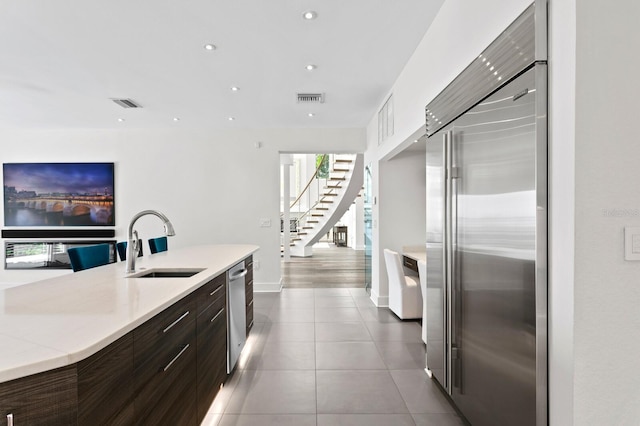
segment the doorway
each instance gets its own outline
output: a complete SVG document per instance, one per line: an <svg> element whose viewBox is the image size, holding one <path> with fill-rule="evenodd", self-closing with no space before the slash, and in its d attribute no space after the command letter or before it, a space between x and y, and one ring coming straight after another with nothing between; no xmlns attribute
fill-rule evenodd
<svg viewBox="0 0 640 426"><path fill-rule="evenodd" d="M353 154L293 153L281 155L280 193L281 219L281 274L284 288L352 288L356 287L365 288L364 199L362 195L363 172L361 158Z"/></svg>

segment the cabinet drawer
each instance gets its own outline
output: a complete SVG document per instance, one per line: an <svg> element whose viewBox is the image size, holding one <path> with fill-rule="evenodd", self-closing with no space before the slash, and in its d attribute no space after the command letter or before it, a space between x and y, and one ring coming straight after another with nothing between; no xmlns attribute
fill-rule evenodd
<svg viewBox="0 0 640 426"><path fill-rule="evenodd" d="M248 336L249 332L253 325L254 317L253 302L252 300L248 306L247 305L246 316L246 328L247 334Z"/></svg>
<svg viewBox="0 0 640 426"><path fill-rule="evenodd" d="M197 292L197 311L199 315L215 301L221 298L225 299L226 285L226 275L224 272L201 287Z"/></svg>
<svg viewBox="0 0 640 426"><path fill-rule="evenodd" d="M416 272L418 272L417 261L414 259L410 258L406 256L403 256L403 266L404 266Z"/></svg>
<svg viewBox="0 0 640 426"><path fill-rule="evenodd" d="M159 370L136 397L135 402L136 424L141 425L196 425L196 354L195 341L191 341L189 346L178 350L170 362L163 369Z"/></svg>
<svg viewBox="0 0 640 426"><path fill-rule="evenodd" d="M167 355L165 351L171 351L171 346L182 343L178 341L171 343L175 336L180 336L185 333L185 329L192 328L196 317L195 311L196 307L195 302L195 297L188 296L160 313L133 331L134 335L134 369L138 369L142 364L158 356Z"/></svg>
<svg viewBox="0 0 640 426"><path fill-rule="evenodd" d="M246 294L245 296L247 306L252 300L253 302L253 294L254 290L253 284L253 280L249 281L247 281L246 286Z"/></svg>

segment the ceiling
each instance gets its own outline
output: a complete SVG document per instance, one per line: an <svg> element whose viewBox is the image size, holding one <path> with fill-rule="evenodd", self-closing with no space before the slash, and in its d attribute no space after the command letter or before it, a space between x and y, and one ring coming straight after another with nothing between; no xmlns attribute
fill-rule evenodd
<svg viewBox="0 0 640 426"><path fill-rule="evenodd" d="M0 0L0 127L35 128L145 128L196 127L244 128L323 127L364 127L374 115L424 34L444 0L76 0ZM297 92L325 93L325 102L321 104L299 104L296 97ZM111 98L129 98L142 105L141 109L125 109L112 102ZM317 11L316 19L304 20L304 11ZM309 63L318 66L312 72L304 69ZM214 50L203 49L208 42L216 46Z"/></svg>

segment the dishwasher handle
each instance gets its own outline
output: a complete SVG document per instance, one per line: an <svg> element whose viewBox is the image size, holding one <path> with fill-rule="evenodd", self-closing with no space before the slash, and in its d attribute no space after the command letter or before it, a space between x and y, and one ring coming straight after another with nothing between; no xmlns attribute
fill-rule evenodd
<svg viewBox="0 0 640 426"><path fill-rule="evenodd" d="M245 268L237 272L232 275L230 273L229 277L229 280L232 281L245 277L248 273L248 270Z"/></svg>

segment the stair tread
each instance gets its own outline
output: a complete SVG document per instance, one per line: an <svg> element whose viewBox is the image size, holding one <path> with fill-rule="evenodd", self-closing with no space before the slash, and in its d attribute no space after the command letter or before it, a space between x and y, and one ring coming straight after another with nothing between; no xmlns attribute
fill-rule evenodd
<svg viewBox="0 0 640 426"><path fill-rule="evenodd" d="M324 193L323 196L338 196L338 194L334 193Z"/></svg>
<svg viewBox="0 0 640 426"><path fill-rule="evenodd" d="M323 214L313 214L310 216L315 217L322 217L325 215Z"/></svg>
<svg viewBox="0 0 640 426"><path fill-rule="evenodd" d="M307 220L306 224L307 223L319 223L319 221L315 220Z"/></svg>
<svg viewBox="0 0 640 426"><path fill-rule="evenodd" d="M344 181L347 179L343 177L330 177L329 180L333 180Z"/></svg>
<svg viewBox="0 0 640 426"><path fill-rule="evenodd" d="M352 163L353 161L354 160L346 159L335 159L334 161L338 163Z"/></svg>

